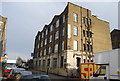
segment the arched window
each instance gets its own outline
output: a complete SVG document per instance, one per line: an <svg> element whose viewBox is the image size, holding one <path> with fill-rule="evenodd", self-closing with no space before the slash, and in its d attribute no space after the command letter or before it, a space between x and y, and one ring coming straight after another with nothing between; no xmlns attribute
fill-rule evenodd
<svg viewBox="0 0 120 81"><path fill-rule="evenodd" d="M78 22L78 15L74 13L73 16L73 20L74 22Z"/></svg>

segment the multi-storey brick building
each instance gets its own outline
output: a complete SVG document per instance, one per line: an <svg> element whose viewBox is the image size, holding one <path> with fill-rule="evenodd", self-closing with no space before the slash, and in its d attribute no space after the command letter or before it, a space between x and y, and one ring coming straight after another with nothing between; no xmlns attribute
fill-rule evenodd
<svg viewBox="0 0 120 81"><path fill-rule="evenodd" d="M49 72L54 73L61 75L68 76L69 72L68 74L70 68L75 69L80 66L80 63L84 63L93 62L94 58L93 60L94 56L93 53L109 50L113 49L112 48L111 43L110 32L109 23L105 21L101 20L96 17L91 15L91 11L87 9L81 7L71 3L68 3L67 6L63 12L59 15L55 15L53 19L49 25L45 25L43 29L43 30L38 32L35 39L34 56L34 67L36 70L47 71L48 67L49 68Z"/></svg>
<svg viewBox="0 0 120 81"><path fill-rule="evenodd" d="M114 29L111 33L112 46L113 50L114 49L120 48L120 30L116 29Z"/></svg>

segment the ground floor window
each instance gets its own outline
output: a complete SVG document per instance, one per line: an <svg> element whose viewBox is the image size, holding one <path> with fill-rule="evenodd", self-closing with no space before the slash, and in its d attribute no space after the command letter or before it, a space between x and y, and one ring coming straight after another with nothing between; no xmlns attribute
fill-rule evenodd
<svg viewBox="0 0 120 81"><path fill-rule="evenodd" d="M46 64L44 59L43 61L43 65L42 63L43 67L45 67Z"/></svg>
<svg viewBox="0 0 120 81"><path fill-rule="evenodd" d="M61 61L60 65L61 69L63 67L64 59L63 55L62 57L61 55L61 59L60 63Z"/></svg>
<svg viewBox="0 0 120 81"><path fill-rule="evenodd" d="M57 58L53 58L53 67L57 67Z"/></svg>
<svg viewBox="0 0 120 81"><path fill-rule="evenodd" d="M47 66L50 66L50 59L48 59L47 62Z"/></svg>

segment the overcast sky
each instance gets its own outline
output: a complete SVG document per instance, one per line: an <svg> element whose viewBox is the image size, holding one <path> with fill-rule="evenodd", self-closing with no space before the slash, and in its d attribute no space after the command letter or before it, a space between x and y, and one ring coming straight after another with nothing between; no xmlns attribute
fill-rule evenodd
<svg viewBox="0 0 120 81"><path fill-rule="evenodd" d="M9 59L15 59L19 56L25 59L29 59L30 57L31 52L33 52L34 44L35 35L36 35L38 31L42 29L45 24L49 24L53 17L56 15L60 14L65 8L67 4L67 2L3 2L2 5L2 16L3 16L8 18L7 27L7 46L6 53L8 53L9 57ZM99 17L99 18L104 20L110 22L110 29L113 30L114 28L118 28L118 7L117 2L73 2L78 5L86 8L91 10L93 15L95 15Z"/></svg>

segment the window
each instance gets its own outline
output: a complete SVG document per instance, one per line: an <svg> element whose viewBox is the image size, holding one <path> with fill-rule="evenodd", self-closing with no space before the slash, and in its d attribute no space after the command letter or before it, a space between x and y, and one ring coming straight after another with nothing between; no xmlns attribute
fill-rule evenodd
<svg viewBox="0 0 120 81"><path fill-rule="evenodd" d="M56 28L59 27L59 20L57 20L56 23Z"/></svg>
<svg viewBox="0 0 120 81"><path fill-rule="evenodd" d="M84 62L85 64L85 60L84 58Z"/></svg>
<svg viewBox="0 0 120 81"><path fill-rule="evenodd" d="M47 62L47 66L50 66L50 59L48 59Z"/></svg>
<svg viewBox="0 0 120 81"><path fill-rule="evenodd" d="M83 30L83 35L85 38L85 30Z"/></svg>
<svg viewBox="0 0 120 81"><path fill-rule="evenodd" d="M84 58L84 64L86 62Z"/></svg>
<svg viewBox="0 0 120 81"><path fill-rule="evenodd" d="M92 53L93 49L92 45L90 45L90 46L90 50Z"/></svg>
<svg viewBox="0 0 120 81"><path fill-rule="evenodd" d="M53 26L52 24L50 27L50 32L52 32Z"/></svg>
<svg viewBox="0 0 120 81"><path fill-rule="evenodd" d="M48 33L48 29L46 29L46 36Z"/></svg>
<svg viewBox="0 0 120 81"><path fill-rule="evenodd" d="M57 67L57 58L53 58L53 66L54 68Z"/></svg>
<svg viewBox="0 0 120 81"><path fill-rule="evenodd" d="M50 35L49 42L52 42L52 35Z"/></svg>
<svg viewBox="0 0 120 81"><path fill-rule="evenodd" d="M90 47L88 43L87 46L87 51L90 51Z"/></svg>
<svg viewBox="0 0 120 81"><path fill-rule="evenodd" d="M87 26L88 22L88 19L86 17L85 19L85 23Z"/></svg>
<svg viewBox="0 0 120 81"><path fill-rule="evenodd" d="M86 51L86 46L87 45L83 44L83 50Z"/></svg>
<svg viewBox="0 0 120 81"><path fill-rule="evenodd" d="M90 31L86 31L87 37L91 37L90 38L92 37L92 32Z"/></svg>
<svg viewBox="0 0 120 81"><path fill-rule="evenodd" d="M94 60L91 60L91 64L93 61Z"/></svg>
<svg viewBox="0 0 120 81"><path fill-rule="evenodd" d="M68 26L68 38L71 38L71 27L69 23Z"/></svg>
<svg viewBox="0 0 120 81"><path fill-rule="evenodd" d="M54 51L56 54L58 51L58 44L55 44Z"/></svg>
<svg viewBox="0 0 120 81"><path fill-rule="evenodd" d="M39 42L37 46L38 48L39 50Z"/></svg>
<svg viewBox="0 0 120 81"><path fill-rule="evenodd" d="M78 22L78 15L74 13L73 16L73 20L74 22Z"/></svg>
<svg viewBox="0 0 120 81"><path fill-rule="evenodd" d="M38 50L36 56L39 57L39 55Z"/></svg>
<svg viewBox="0 0 120 81"><path fill-rule="evenodd" d="M84 23L87 25L91 25L91 19L87 18L84 18Z"/></svg>
<svg viewBox="0 0 120 81"><path fill-rule="evenodd" d="M39 61L38 59L37 65L39 68Z"/></svg>
<svg viewBox="0 0 120 81"><path fill-rule="evenodd" d="M51 51L51 47L49 47L48 52L50 55Z"/></svg>
<svg viewBox="0 0 120 81"><path fill-rule="evenodd" d="M44 31L42 34L42 39L44 36Z"/></svg>
<svg viewBox="0 0 120 81"><path fill-rule="evenodd" d="M46 49L44 49L44 55L46 55Z"/></svg>
<svg viewBox="0 0 120 81"><path fill-rule="evenodd" d="M38 62L37 60L35 65L37 66Z"/></svg>
<svg viewBox="0 0 120 81"><path fill-rule="evenodd" d="M42 49L40 52L40 56L42 56Z"/></svg>
<svg viewBox="0 0 120 81"><path fill-rule="evenodd" d="M41 60L39 60L39 66L41 66Z"/></svg>
<svg viewBox="0 0 120 81"><path fill-rule="evenodd" d="M64 61L64 57L62 55L61 57L61 62L60 66L62 69Z"/></svg>
<svg viewBox="0 0 120 81"><path fill-rule="evenodd" d="M55 34L55 40L57 40L59 36L59 32L58 30Z"/></svg>
<svg viewBox="0 0 120 81"><path fill-rule="evenodd" d="M64 40L62 43L62 50L64 50Z"/></svg>
<svg viewBox="0 0 120 81"><path fill-rule="evenodd" d="M42 64L43 66L44 68L46 64L45 60L44 59Z"/></svg>
<svg viewBox="0 0 120 81"><path fill-rule="evenodd" d="M41 41L41 48L43 45L43 41Z"/></svg>
<svg viewBox="0 0 120 81"><path fill-rule="evenodd" d="M47 39L45 39L45 46L47 43Z"/></svg>
<svg viewBox="0 0 120 81"><path fill-rule="evenodd" d="M89 37L89 33L90 32L86 31L87 37Z"/></svg>
<svg viewBox="0 0 120 81"><path fill-rule="evenodd" d="M90 37L92 37L92 32L90 30Z"/></svg>
<svg viewBox="0 0 120 81"><path fill-rule="evenodd" d="M91 25L91 19L88 19L88 24Z"/></svg>
<svg viewBox="0 0 120 81"><path fill-rule="evenodd" d="M65 15L63 15L63 24L65 21Z"/></svg>
<svg viewBox="0 0 120 81"><path fill-rule="evenodd" d="M82 23L85 23L85 17L82 18Z"/></svg>
<svg viewBox="0 0 120 81"><path fill-rule="evenodd" d="M97 71L95 74L100 75L105 75L106 73L106 66L101 66Z"/></svg>
<svg viewBox="0 0 120 81"><path fill-rule="evenodd" d="M78 41L74 40L74 50L76 50L77 52L78 48Z"/></svg>
<svg viewBox="0 0 120 81"><path fill-rule="evenodd" d="M88 62L89 64L89 60L87 60Z"/></svg>
<svg viewBox="0 0 120 81"><path fill-rule="evenodd" d="M78 28L76 27L74 27L74 35L78 35Z"/></svg>
<svg viewBox="0 0 120 81"><path fill-rule="evenodd" d="M40 57L39 50L37 53L37 57Z"/></svg>
<svg viewBox="0 0 120 81"><path fill-rule="evenodd" d="M38 37L38 40L40 40L40 34Z"/></svg>
<svg viewBox="0 0 120 81"><path fill-rule="evenodd" d="M66 35L65 34L65 28L63 26L62 32L62 36Z"/></svg>

